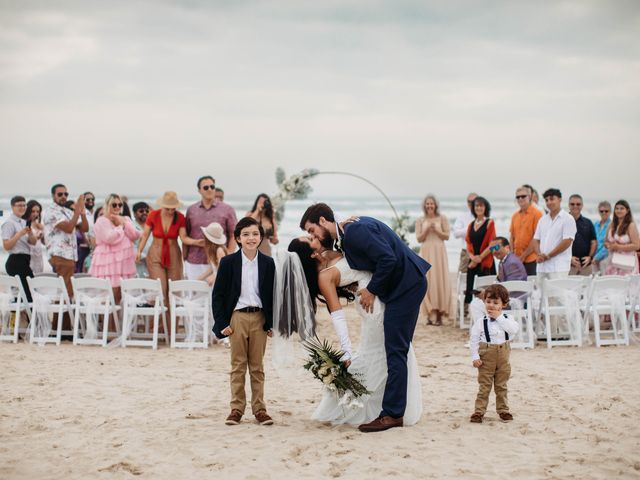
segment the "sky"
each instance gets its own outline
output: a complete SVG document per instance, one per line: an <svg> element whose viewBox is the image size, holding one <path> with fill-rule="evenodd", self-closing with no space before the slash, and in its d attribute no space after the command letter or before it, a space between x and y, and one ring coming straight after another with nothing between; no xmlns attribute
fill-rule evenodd
<svg viewBox="0 0 640 480"><path fill-rule="evenodd" d="M98 193L159 194L167 189L194 195L196 178L211 173L230 196L277 191L274 171L280 166L290 175L307 168L357 173L369 179L391 196L421 196L428 192L447 198L475 190L490 196L511 196L517 185L528 182L542 190L551 186L595 198L640 197L637 186L640 172L640 1L405 1L401 0L245 1L0 1L0 189L3 196L47 191L54 182L66 183L72 193L90 189ZM316 194L355 196L375 193L366 183L326 176L313 181Z"/></svg>

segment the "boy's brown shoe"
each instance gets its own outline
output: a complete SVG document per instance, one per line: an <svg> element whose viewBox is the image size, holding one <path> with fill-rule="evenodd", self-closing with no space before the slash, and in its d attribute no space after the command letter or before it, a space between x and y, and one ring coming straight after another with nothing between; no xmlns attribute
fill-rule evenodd
<svg viewBox="0 0 640 480"><path fill-rule="evenodd" d="M513 419L513 415L508 412L501 412L503 413L499 413L499 416L502 421L512 421Z"/></svg>
<svg viewBox="0 0 640 480"><path fill-rule="evenodd" d="M226 419L225 424L228 425L237 425L241 422L242 414L243 413L236 409L233 409L229 415Z"/></svg>
<svg viewBox="0 0 640 480"><path fill-rule="evenodd" d="M256 420L257 420L260 425L271 425L274 423L272 418L267 414L266 410L259 410L255 415Z"/></svg>
<svg viewBox="0 0 640 480"><path fill-rule="evenodd" d="M475 412L477 413L472 414L470 418L470 422L473 423L482 423L483 421L483 415L479 413Z"/></svg>

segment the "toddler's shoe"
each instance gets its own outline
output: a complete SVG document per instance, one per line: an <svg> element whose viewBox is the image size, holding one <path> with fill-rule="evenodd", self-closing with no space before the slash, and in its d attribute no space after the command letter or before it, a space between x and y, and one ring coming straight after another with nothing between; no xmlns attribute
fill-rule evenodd
<svg viewBox="0 0 640 480"><path fill-rule="evenodd" d="M513 420L513 416L511 413L507 412L501 412L503 413L499 413L499 416L502 421L506 422L511 421Z"/></svg>
<svg viewBox="0 0 640 480"><path fill-rule="evenodd" d="M483 415L479 413L475 412L477 413L472 414L470 418L470 422L473 423L482 423L483 421Z"/></svg>

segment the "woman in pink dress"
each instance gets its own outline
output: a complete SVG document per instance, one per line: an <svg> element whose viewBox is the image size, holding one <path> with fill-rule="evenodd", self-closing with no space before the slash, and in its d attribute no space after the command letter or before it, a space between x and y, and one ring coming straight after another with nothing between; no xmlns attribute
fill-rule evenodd
<svg viewBox="0 0 640 480"><path fill-rule="evenodd" d="M605 246L609 252L608 258L609 264L604 271L608 275L628 275L639 273L638 259L636 253L640 246L640 241L638 229L632 215L629 203L625 200L619 200L615 205L613 219L609 227L606 235Z"/></svg>
<svg viewBox="0 0 640 480"><path fill-rule="evenodd" d="M94 227L94 234L96 241L96 246L93 252L89 274L94 277L109 279L113 290L116 303L120 302L120 287L122 279L132 278L136 276L135 253L132 243L139 238L141 234L135 227L130 218L122 215L123 202L117 194L110 194L105 202L102 216L96 220Z"/></svg>

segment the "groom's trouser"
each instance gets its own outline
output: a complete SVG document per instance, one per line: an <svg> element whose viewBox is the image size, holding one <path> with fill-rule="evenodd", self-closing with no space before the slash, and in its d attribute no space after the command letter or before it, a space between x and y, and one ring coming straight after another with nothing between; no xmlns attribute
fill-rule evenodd
<svg viewBox="0 0 640 480"><path fill-rule="evenodd" d="M231 367L230 377L231 395L230 407L244 413L246 405L245 380L246 371L248 366L250 377L252 397L251 404L253 414L266 409L264 398L264 374L263 361L267 340L267 334L263 328L265 320L263 312L248 313L235 311L232 316L230 323L233 332L229 337L230 345Z"/></svg>
<svg viewBox="0 0 640 480"><path fill-rule="evenodd" d="M410 345L413 337L421 303L425 296L427 289L427 281L425 275L421 281L417 281L412 288L399 297L387 303L385 308L384 323L385 344L388 374L383 399L381 416L390 416L396 418L403 417L405 412L407 400L407 386L408 380L407 357Z"/></svg>

